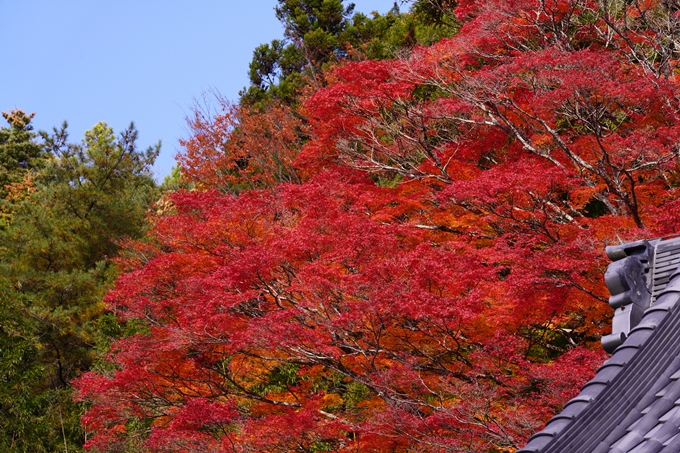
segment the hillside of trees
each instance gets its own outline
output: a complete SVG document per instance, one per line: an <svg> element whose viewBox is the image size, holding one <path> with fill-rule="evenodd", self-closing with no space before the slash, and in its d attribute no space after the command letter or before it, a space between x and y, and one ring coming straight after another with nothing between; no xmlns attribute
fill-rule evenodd
<svg viewBox="0 0 680 453"><path fill-rule="evenodd" d="M65 126L39 135L31 128L31 116L17 109L3 114L9 126L0 131L0 450L11 452L356 452L509 453L517 449L576 393L606 358L599 339L610 331L611 311L603 278L606 245L680 233L680 89L677 78L680 48L680 3L672 0L416 0L383 14L362 15L341 0L279 0L274 12L285 28L282 38L256 48L248 72L251 83L235 102L214 96L214 110L196 107L188 119L191 133L182 143L176 171L159 187L149 173L158 149L137 150L134 126L117 136L105 123L96 124L79 143L69 142Z"/></svg>

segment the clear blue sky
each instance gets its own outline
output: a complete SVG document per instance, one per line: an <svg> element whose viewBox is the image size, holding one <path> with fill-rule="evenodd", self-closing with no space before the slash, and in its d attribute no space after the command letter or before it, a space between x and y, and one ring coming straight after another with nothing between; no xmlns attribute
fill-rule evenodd
<svg viewBox="0 0 680 453"><path fill-rule="evenodd" d="M2 45L0 73L0 112L16 107L35 114L35 129L47 130L68 120L71 141L80 141L85 131L99 121L105 121L118 132L134 121L139 131L139 146L146 147L160 140L164 143L155 171L159 180L170 171L179 148L178 139L188 135L184 119L194 101L207 91L216 90L229 99L236 100L239 90L247 85L247 70L254 47L282 36L283 30L274 13L275 0L164 0L20 0L0 0L0 41ZM394 5L394 0L354 0L356 10L367 14L373 11L386 12Z"/></svg>

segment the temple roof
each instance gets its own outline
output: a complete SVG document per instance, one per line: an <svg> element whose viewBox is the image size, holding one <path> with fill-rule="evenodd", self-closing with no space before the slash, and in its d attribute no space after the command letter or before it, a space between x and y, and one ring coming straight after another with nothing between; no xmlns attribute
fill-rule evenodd
<svg viewBox="0 0 680 453"><path fill-rule="evenodd" d="M613 333L603 339L603 346L613 354L599 369L595 377L585 384L579 395L568 402L561 413L552 418L543 430L535 434L519 453L680 453L680 303L680 269L680 238L636 242L608 248L607 253L613 261L604 277L612 294L609 302L615 309Z"/></svg>

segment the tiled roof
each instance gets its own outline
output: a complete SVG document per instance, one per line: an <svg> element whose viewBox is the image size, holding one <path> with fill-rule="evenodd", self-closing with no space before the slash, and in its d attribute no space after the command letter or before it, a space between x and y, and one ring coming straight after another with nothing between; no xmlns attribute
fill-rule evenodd
<svg viewBox="0 0 680 453"><path fill-rule="evenodd" d="M677 268L680 261L680 238L638 242L608 249L608 255L614 260L633 260L627 263L613 263L607 274L607 283L613 295L609 303L616 308L613 336L603 338L603 344L614 350L613 355L601 367L594 378L583 387L580 394L566 404L562 412L551 419L543 430L534 435L520 453L680 453L680 303L680 272ZM636 319L634 312L646 300L648 304ZM617 332L617 316L620 321L618 327L627 325L631 329ZM644 288L635 285L635 278L646 283Z"/></svg>

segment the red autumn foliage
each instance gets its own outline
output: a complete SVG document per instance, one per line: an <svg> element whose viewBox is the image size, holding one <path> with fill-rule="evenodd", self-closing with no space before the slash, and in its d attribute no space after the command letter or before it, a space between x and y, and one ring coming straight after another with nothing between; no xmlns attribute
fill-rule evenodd
<svg viewBox="0 0 680 453"><path fill-rule="evenodd" d="M473 448L486 444L516 446L543 417L557 408L563 397L585 381L584 372L565 384L552 371L557 365L535 362L540 344L521 337L529 329L551 329L536 322L556 321L578 289L573 284L556 293L554 286L522 288L551 278L534 269L517 269L526 285L509 278L499 278L502 269L527 250L493 254L466 241L437 241L437 234L407 223L375 221L390 216L404 195L391 189L382 189L353 171L323 172L302 186L286 185L273 192L248 192L236 197L210 192L178 193L173 198L177 214L158 218L153 234L159 248L157 255L122 277L107 302L122 318L145 318L151 331L115 343L111 359L120 370L107 377L87 375L80 383L81 393L95 404L83 422L97 434L89 445L108 450L134 436L146 437L145 448L161 450L182 440L207 450L217 437L226 451L292 450L288 442L318 443L340 450L382 451L380 445L408 445L424 441L446 448ZM602 354L577 349L561 359L591 370ZM131 433L127 427L131 418L156 420L144 433ZM219 417L204 409L208 401L225 416ZM264 435L273 426L280 435ZM474 432L474 438L460 437L462 432Z"/></svg>
<svg viewBox="0 0 680 453"><path fill-rule="evenodd" d="M661 2L600 3L573 0L460 1L456 12L463 25L458 35L394 61L350 63L336 70L304 106L308 121L282 105L257 113L234 108L212 120L198 116L181 160L183 172L200 190L170 194L172 209L156 217L146 245L130 245L125 272L106 301L120 319L144 322L148 330L115 343L109 356L112 372L87 374L78 382L80 397L93 404L83 421L95 450L112 451L131 445L150 451L289 452L333 451L408 452L505 452L517 448L586 381L603 358L597 340L607 329L609 310L601 275L605 267L604 246L622 240L678 233L678 137L680 130L675 51L656 39L675 25L675 14Z"/></svg>

